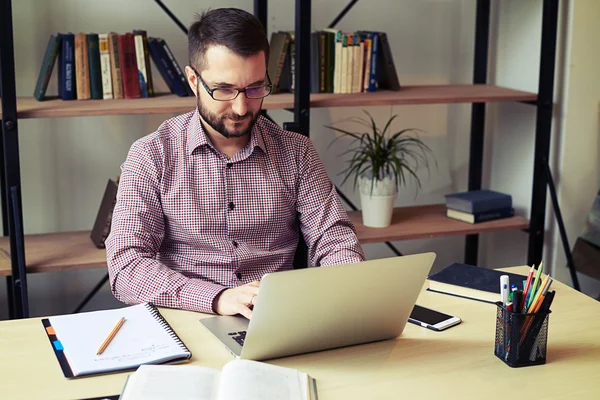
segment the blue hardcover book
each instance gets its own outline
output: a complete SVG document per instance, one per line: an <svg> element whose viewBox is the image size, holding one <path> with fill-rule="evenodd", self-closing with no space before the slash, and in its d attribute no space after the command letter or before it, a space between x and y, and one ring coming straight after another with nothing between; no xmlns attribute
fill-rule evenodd
<svg viewBox="0 0 600 400"><path fill-rule="evenodd" d="M446 195L446 208L473 214L494 210L503 209L512 207L512 197L509 195L489 190L478 190L474 191L464 192Z"/></svg>
<svg viewBox="0 0 600 400"><path fill-rule="evenodd" d="M76 99L76 94L74 54L74 34L70 33L58 35L62 38L62 44L59 74L59 80L58 84L60 97L64 100L72 100Z"/></svg>
<svg viewBox="0 0 600 400"><path fill-rule="evenodd" d="M503 275L509 275L509 287L513 284L517 285L517 288L522 289L522 282L527 279L527 276L460 263L453 263L440 271L428 276L429 290L441 293L492 303L500 300L500 277Z"/></svg>
<svg viewBox="0 0 600 400"><path fill-rule="evenodd" d="M158 38L148 38L148 45L151 57L160 74L172 93L173 93L180 97L188 96L188 94L184 87L182 86L177 73L173 66L171 64L166 54L165 54Z"/></svg>
<svg viewBox="0 0 600 400"><path fill-rule="evenodd" d="M377 80L378 74L378 68L379 48L379 32L373 31L357 31L361 38L366 39L364 38L371 39L372 43L371 52L371 63L370 67L368 92L373 92L377 90L378 84Z"/></svg>
<svg viewBox="0 0 600 400"><path fill-rule="evenodd" d="M447 211L447 217L458 220L466 222L473 224L481 222L489 221L498 219L507 218L514 216L514 208L506 208L475 213L473 214L455 210L448 208Z"/></svg>

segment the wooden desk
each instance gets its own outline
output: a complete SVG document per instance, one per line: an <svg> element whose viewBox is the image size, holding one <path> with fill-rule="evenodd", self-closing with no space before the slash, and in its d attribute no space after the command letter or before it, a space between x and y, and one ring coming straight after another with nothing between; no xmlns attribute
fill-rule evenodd
<svg viewBox="0 0 600 400"><path fill-rule="evenodd" d="M318 380L319 400L342 399L397 399L401 398L442 399L506 399L516 391L522 399L600 399L600 303L556 281L552 286L557 292L549 322L548 354L546 365L513 369L507 366L493 355L496 308L492 305L424 291L417 303L463 318L463 323L446 331L438 333L409 324L399 339L274 360L274 364L291 367L307 372ZM0 399L76 399L120 393L127 373L67 380L63 376L38 318L0 322ZM224 347L205 330L197 320L206 316L196 313L163 309L162 313L193 353L192 364L220 368L232 358ZM527 274L526 266L508 269Z"/></svg>

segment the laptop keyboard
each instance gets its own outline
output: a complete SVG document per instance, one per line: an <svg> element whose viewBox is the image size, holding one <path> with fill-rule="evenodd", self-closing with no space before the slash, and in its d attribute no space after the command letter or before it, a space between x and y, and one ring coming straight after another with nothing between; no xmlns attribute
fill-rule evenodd
<svg viewBox="0 0 600 400"><path fill-rule="evenodd" d="M245 345L244 344L245 339L246 335L246 331L241 331L237 332L230 332L227 334L241 346Z"/></svg>

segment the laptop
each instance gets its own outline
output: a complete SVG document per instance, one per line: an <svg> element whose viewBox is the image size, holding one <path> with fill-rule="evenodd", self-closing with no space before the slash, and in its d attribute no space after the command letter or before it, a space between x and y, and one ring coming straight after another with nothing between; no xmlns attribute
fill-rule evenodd
<svg viewBox="0 0 600 400"><path fill-rule="evenodd" d="M264 360L396 338L402 333L435 259L435 253L418 254L373 260L352 264L284 271L266 274L261 281L259 294L256 298L251 321L240 315L208 317L200 320L203 325L222 342L237 359Z"/></svg>

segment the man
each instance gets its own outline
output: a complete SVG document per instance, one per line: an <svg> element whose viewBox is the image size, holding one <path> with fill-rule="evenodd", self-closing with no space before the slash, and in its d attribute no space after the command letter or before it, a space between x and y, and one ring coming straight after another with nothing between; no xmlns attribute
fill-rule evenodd
<svg viewBox="0 0 600 400"><path fill-rule="evenodd" d="M266 273L291 269L301 231L307 244L311 263L320 266L364 261L364 256L351 224L310 140L304 136L284 130L260 115L263 98L271 92L271 82L266 71L269 46L262 24L251 14L238 9L215 9L204 14L189 29L189 65L185 69L188 81L197 98L197 109L164 122L157 131L136 141L132 146L123 166L110 234L106 242L111 288L116 298L127 303L149 301L160 306L230 315L241 314L250 319L261 277Z"/></svg>

